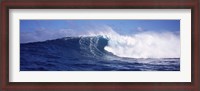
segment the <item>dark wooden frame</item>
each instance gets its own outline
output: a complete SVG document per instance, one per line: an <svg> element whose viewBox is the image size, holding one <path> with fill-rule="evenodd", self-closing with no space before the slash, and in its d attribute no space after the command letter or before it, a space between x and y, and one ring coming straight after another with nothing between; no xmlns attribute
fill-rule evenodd
<svg viewBox="0 0 200 91"><path fill-rule="evenodd" d="M1 64L0 63L1 76L0 80L1 86L1 90L5 91L9 90L13 91L20 90L18 91L25 90L56 90L54 91L61 90L116 90L120 90L151 91L183 91L181 90L188 91L200 91L200 74L199 43L199 38L200 40L199 33L199 5L198 0L182 0L184 1L176 0L156 0L158 1L152 0L111 0L107 1L105 0L101 0L91 1L93 0L86 1L74 0L76 1L71 0L53 1L44 1L40 0L32 1L20 1L9 0L7 1L1 1L1 30L0 34L1 38L1 54L0 58ZM192 82L185 82L181 83L173 82L168 83L162 82L151 82L147 83L143 82L132 83L130 82L126 83L114 82L98 82L94 83L94 82L90 83L84 82L78 83L74 82L58 83L60 82L40 83L39 82L33 83L27 83L9 82L9 27L9 9L191 9L192 11L192 48L192 60L191 58L192 64Z"/></svg>

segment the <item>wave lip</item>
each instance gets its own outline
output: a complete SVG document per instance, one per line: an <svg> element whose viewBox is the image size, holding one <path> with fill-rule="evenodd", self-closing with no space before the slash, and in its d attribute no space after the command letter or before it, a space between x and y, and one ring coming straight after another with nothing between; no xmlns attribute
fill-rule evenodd
<svg viewBox="0 0 200 91"><path fill-rule="evenodd" d="M80 49L84 52L86 53L83 53L88 55L89 54L91 56L97 57L101 56L101 57L105 55L108 55L108 53L105 49L104 51L104 47L108 45L108 39L103 37L104 36L91 36L93 37L89 36L91 37L80 37L79 43L80 47Z"/></svg>

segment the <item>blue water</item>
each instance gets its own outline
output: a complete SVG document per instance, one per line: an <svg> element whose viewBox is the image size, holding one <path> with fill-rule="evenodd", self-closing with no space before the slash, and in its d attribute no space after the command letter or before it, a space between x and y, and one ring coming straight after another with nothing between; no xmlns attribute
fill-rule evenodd
<svg viewBox="0 0 200 91"><path fill-rule="evenodd" d="M53 40L49 40L41 42L25 43L20 44L20 71L180 71L180 59L178 58L131 58L119 57L110 52L104 50L104 47L108 45L108 43L109 39L99 36L95 36L97 37L67 37Z"/></svg>

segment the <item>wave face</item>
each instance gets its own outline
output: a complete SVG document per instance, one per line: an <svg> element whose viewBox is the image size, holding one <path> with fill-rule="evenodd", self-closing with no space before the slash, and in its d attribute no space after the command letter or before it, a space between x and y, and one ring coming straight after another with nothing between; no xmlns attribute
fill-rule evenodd
<svg viewBox="0 0 200 91"><path fill-rule="evenodd" d="M150 40L147 40L139 42L138 43L137 39L141 39L139 35L133 37L121 36L112 37L114 33L110 33L111 35L94 36L91 34L90 36L74 37L67 37L53 40L49 40L41 42L26 43L20 44L20 70L23 71L53 71L57 70L62 71L68 71L66 70L73 71L110 71L114 70L121 71L141 71L145 70L149 71L153 70L162 71L180 71L180 65L179 58L171 58L172 57L179 57L179 55L172 56L171 54L167 55L160 53L165 49L168 54L172 51L166 48L168 47L174 47L169 45L166 45L165 41L163 44L158 43L152 44ZM153 46L157 47L158 45L165 45L167 47L161 51L162 48L158 48L155 50L153 47L151 51L147 46ZM147 50L146 54L141 50ZM154 50L155 52L148 54ZM157 55L156 56L156 51L158 51ZM157 40L162 40L161 38ZM165 57L161 59L160 57ZM166 57L170 57L170 58L164 58ZM146 37L151 38L150 36ZM145 42L147 43L141 43Z"/></svg>
<svg viewBox="0 0 200 91"><path fill-rule="evenodd" d="M55 54L57 53L61 56L71 56L94 57L101 57L105 55L112 55L112 53L110 53L105 50L104 51L104 47L108 45L108 39L101 37L103 36L98 36L96 37L67 37L53 40L49 40L42 42L25 43L21 44L21 49L22 53L23 51L39 53L55 53ZM63 55L60 55L61 54Z"/></svg>

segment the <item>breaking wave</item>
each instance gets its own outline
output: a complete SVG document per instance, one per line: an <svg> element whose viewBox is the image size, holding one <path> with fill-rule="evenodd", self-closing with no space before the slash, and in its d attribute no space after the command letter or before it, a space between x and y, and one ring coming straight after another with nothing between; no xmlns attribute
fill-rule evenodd
<svg viewBox="0 0 200 91"><path fill-rule="evenodd" d="M129 35L121 35L117 33L109 27L107 27L103 29L105 30L99 31L92 31L88 32L84 35L79 35L79 37L70 37L60 38L66 40L64 41L60 41L58 38L57 41L53 40L54 41L52 45L56 46L62 43L56 43L58 42L64 42L65 48L66 46L68 50L75 49L79 48L83 54L93 56L100 56L107 55L111 53L116 56L120 57L137 58L180 58L180 36L170 32L159 32L161 33L155 32L140 32L135 34ZM78 48L74 48L75 45ZM63 44L62 47L64 47Z"/></svg>
<svg viewBox="0 0 200 91"><path fill-rule="evenodd" d="M180 56L180 36L170 32L162 32L158 33L154 32L141 32L136 34L130 35L121 35L117 33L110 28L107 28L107 31L103 32L90 32L89 35L94 36L101 35L105 38L109 39L108 44L104 49L109 52L113 53L115 55L120 57L139 58L179 58Z"/></svg>

